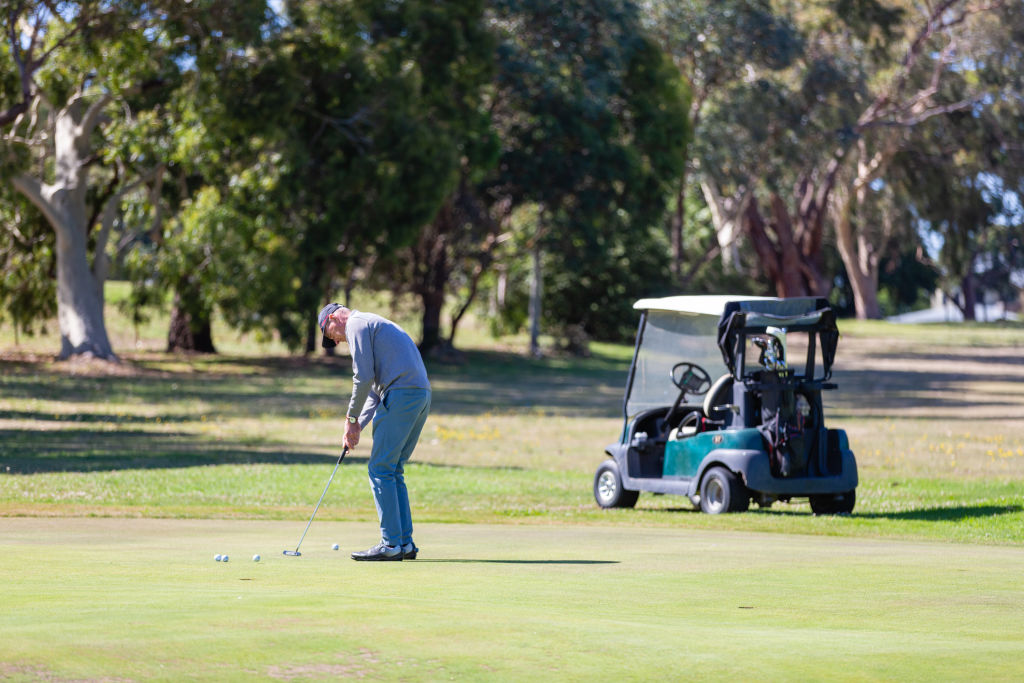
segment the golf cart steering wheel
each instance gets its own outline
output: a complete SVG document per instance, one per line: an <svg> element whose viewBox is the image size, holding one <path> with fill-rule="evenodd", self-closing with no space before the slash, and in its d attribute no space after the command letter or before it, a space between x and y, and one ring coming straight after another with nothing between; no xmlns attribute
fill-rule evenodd
<svg viewBox="0 0 1024 683"><path fill-rule="evenodd" d="M684 393L699 396L707 392L713 384L709 375L703 368L693 363L687 362L682 362L674 365L670 373L672 382Z"/></svg>

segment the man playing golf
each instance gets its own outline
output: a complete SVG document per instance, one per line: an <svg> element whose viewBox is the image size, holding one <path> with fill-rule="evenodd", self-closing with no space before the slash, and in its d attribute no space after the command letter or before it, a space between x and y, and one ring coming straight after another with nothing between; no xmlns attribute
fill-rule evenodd
<svg viewBox="0 0 1024 683"><path fill-rule="evenodd" d="M318 321L323 335L322 345L326 348L334 347L340 341L348 342L353 366L353 389L348 408L343 445L351 449L358 444L362 429L373 419L373 443L368 465L369 479L380 523L382 542L368 550L351 554L355 561L397 561L416 558L418 548L413 544L411 512L403 473L405 464L413 452L428 415L431 401L431 388L419 350L409 335L396 324L378 315L350 309L332 302L319 311Z"/></svg>

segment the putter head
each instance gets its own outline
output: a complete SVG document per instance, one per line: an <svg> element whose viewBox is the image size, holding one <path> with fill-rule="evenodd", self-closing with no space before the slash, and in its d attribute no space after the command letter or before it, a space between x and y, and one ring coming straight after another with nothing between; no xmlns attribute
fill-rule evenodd
<svg viewBox="0 0 1024 683"><path fill-rule="evenodd" d="M301 554L298 550L292 551L288 550L284 550L282 555L288 556L292 556L296 557L301 556Z"/></svg>

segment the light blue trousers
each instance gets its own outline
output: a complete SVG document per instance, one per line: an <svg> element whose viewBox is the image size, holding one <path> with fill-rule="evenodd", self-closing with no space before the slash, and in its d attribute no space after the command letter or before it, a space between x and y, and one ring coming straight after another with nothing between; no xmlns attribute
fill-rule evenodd
<svg viewBox="0 0 1024 683"><path fill-rule="evenodd" d="M412 541L413 526L407 490L404 480L404 466L412 454L429 413L432 392L422 389L392 389L383 397L375 412L373 422L373 443L368 466L369 480L380 522L382 540L390 546L404 545Z"/></svg>

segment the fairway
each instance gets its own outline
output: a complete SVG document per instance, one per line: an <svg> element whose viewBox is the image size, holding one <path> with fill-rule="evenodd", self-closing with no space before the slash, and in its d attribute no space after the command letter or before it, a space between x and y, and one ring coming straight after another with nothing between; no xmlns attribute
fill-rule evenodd
<svg viewBox="0 0 1024 683"><path fill-rule="evenodd" d="M0 535L0 573L8 580L0 620L0 678L15 680L319 680L351 677L378 680L668 679L723 680L1020 680L1024 673L1024 548L718 531L577 526L425 524L416 531L422 559L400 563L355 563L347 555L373 541L371 523L315 522L298 559L281 556L303 529L295 522L208 520L6 519ZM217 552L231 555L228 564L214 562Z"/></svg>

